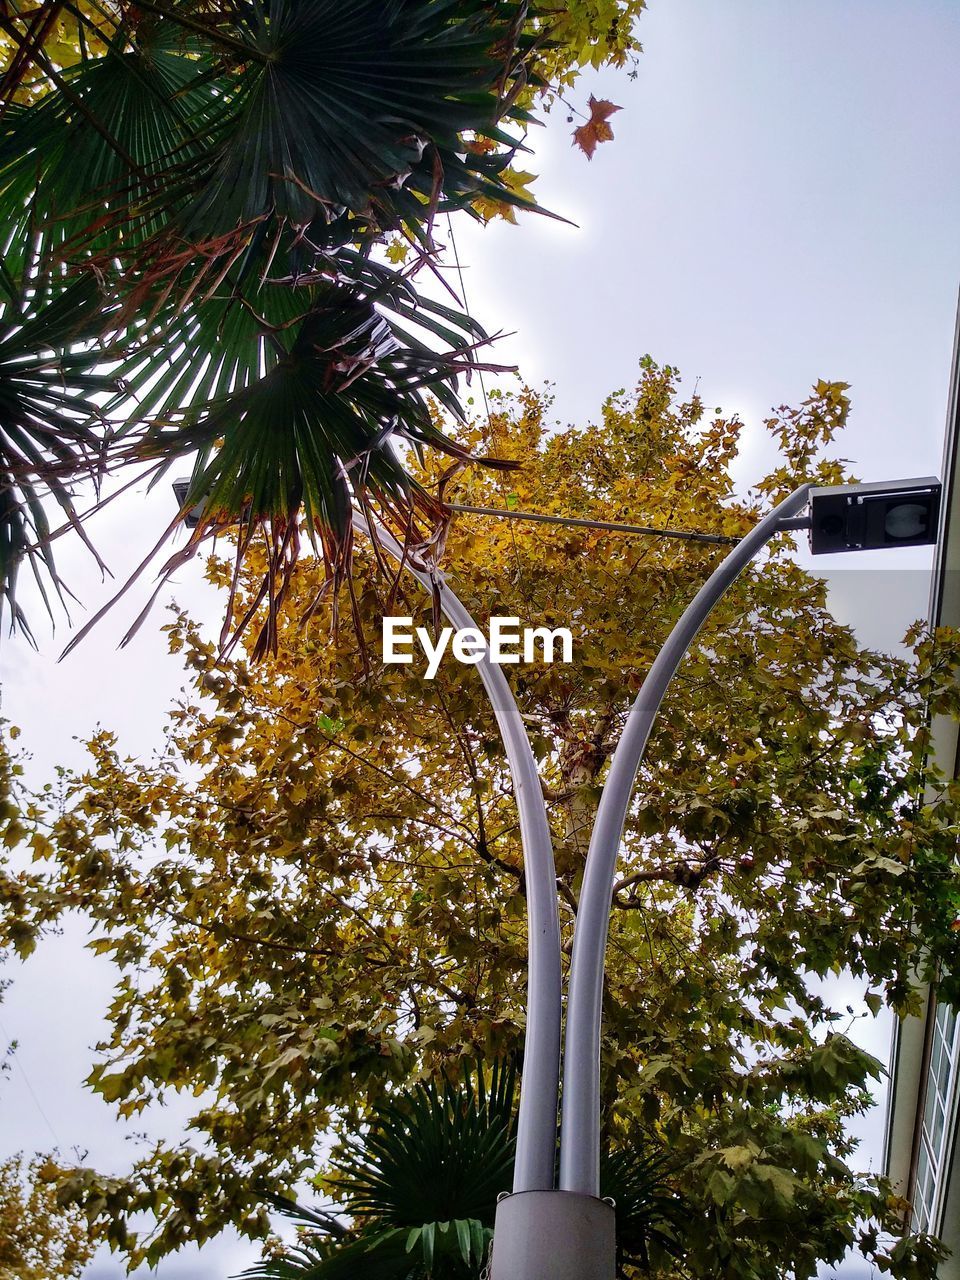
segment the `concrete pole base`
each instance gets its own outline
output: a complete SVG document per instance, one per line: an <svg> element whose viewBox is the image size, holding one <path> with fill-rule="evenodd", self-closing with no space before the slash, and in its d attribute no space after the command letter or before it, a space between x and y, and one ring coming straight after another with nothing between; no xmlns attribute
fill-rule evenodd
<svg viewBox="0 0 960 1280"><path fill-rule="evenodd" d="M489 1280L615 1280L616 1263L615 1212L612 1203L574 1192L552 1190L514 1193L498 1201Z"/></svg>

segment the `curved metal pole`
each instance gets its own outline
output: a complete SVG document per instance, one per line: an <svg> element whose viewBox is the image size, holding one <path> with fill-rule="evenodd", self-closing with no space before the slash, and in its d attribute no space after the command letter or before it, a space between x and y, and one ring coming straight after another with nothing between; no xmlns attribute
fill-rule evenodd
<svg viewBox="0 0 960 1280"><path fill-rule="evenodd" d="M749 562L787 519L805 507L812 484L803 484L775 508L727 555L687 607L655 660L630 711L603 790L587 856L576 921L568 993L563 1077L559 1188L594 1196L599 1195L600 1119L600 1045L604 960L617 858L636 777L652 727L668 685L714 605L732 585Z"/></svg>
<svg viewBox="0 0 960 1280"><path fill-rule="evenodd" d="M527 1016L519 1107L514 1192L554 1189L561 1035L561 957L556 876L551 837L537 765L520 713L502 669L484 655L477 665L503 737L518 807L527 894L528 928L528 965ZM431 593L437 588L441 610L455 628L476 628L474 620L440 574L434 578L413 566L397 541L385 530L369 524L361 514L353 514L354 531L376 538L380 545Z"/></svg>

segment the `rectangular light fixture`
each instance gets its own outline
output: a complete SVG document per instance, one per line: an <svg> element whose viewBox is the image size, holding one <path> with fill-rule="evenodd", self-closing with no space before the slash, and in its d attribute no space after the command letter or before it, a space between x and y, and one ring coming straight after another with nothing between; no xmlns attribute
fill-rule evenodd
<svg viewBox="0 0 960 1280"><path fill-rule="evenodd" d="M188 494L191 482L189 478L180 478L172 482L172 487L179 507L182 508ZM183 524L190 529L196 528L204 514L204 504L200 503L191 508L183 518Z"/></svg>
<svg viewBox="0 0 960 1280"><path fill-rule="evenodd" d="M810 499L810 549L813 554L829 554L891 547L933 545L937 540L942 486L936 476L894 481L817 488L812 491Z"/></svg>

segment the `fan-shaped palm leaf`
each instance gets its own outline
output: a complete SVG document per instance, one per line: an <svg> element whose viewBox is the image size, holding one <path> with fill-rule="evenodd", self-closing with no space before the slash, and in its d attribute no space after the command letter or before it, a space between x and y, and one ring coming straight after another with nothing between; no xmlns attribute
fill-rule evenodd
<svg viewBox="0 0 960 1280"><path fill-rule="evenodd" d="M273 0L268 4L224 4L200 22L193 4L137 6L137 19L119 22L104 57L85 58L58 77L56 89L28 108L8 107L0 140L0 187L10 208L36 209L46 243L74 255L96 251L105 271L121 248L129 251L149 240L126 284L155 284L166 289L174 278L192 292L201 266L208 278L219 275L223 261L250 247L256 226L267 220L271 232L258 241L275 258L278 233L288 224L298 234L285 243L280 259L322 236L322 223L338 223L340 244L369 240L403 222L421 237L435 210L465 207L479 196L533 207L500 178L519 142L502 131L501 111L519 120L525 113L502 106L502 91L520 65L517 4L461 0ZM467 148L464 132L499 143L492 152Z"/></svg>
<svg viewBox="0 0 960 1280"><path fill-rule="evenodd" d="M496 1063L488 1085L480 1067L466 1070L463 1085L425 1083L378 1112L367 1136L349 1141L333 1164L337 1172L333 1181L352 1214L374 1216L380 1224L412 1229L430 1221L475 1220L492 1228L497 1196L511 1185L515 1145L513 1102L515 1078L511 1067Z"/></svg>
<svg viewBox="0 0 960 1280"><path fill-rule="evenodd" d="M417 1265L417 1260L409 1255L406 1230L369 1230L356 1238L332 1216L298 1204L283 1196L267 1195L267 1199L288 1220L296 1225L301 1234L301 1243L287 1249L282 1257L264 1260L242 1273L245 1280L346 1280L362 1277L366 1280L403 1280Z"/></svg>
<svg viewBox="0 0 960 1280"><path fill-rule="evenodd" d="M106 356L90 343L98 316L95 282L83 280L65 287L48 279L17 280L0 259L0 594L13 623L30 635L27 619L16 597L17 577L25 559L30 566L49 610L46 582L63 599L64 588L55 566L44 499L51 496L69 525L80 528L69 483L81 476L97 480L105 463L98 401L109 401L118 390L117 378L100 370Z"/></svg>
<svg viewBox="0 0 960 1280"><path fill-rule="evenodd" d="M0 126L0 195L6 215L8 255L21 246L30 259L10 266L49 269L59 257L77 262L94 253L107 261L124 248L129 251L165 225L166 217L147 208L159 185L167 182L170 166L196 156L207 143L211 117L225 86L211 81L207 64L197 52L174 40L176 33L155 27L131 44L121 28L103 56L82 60L61 75L61 86L29 107L9 105Z"/></svg>
<svg viewBox="0 0 960 1280"><path fill-rule="evenodd" d="M185 548L166 563L161 579L193 555L207 536L239 523L238 566L256 533L264 537L268 561L260 590L238 628L239 635L261 601L269 604L254 656L276 646L276 617L299 554L299 514L303 512L309 534L326 560L330 589L335 591L350 566L352 503L373 507L382 522L410 540L428 541L428 533L416 536L415 518L438 522L444 513L439 501L409 476L400 448L433 447L464 461L470 455L437 427L425 394L430 391L456 410L448 382L462 369L474 366L470 351L439 355L390 324L368 299L336 286L317 286L311 311L291 334L272 334L274 365L260 380L191 411L169 415L126 446L130 459L156 460L155 471L161 475L177 459L198 455L182 509L203 508L204 514ZM71 648L100 617L100 613L76 636ZM514 465L487 459L489 466Z"/></svg>
<svg viewBox="0 0 960 1280"><path fill-rule="evenodd" d="M465 1067L460 1083L421 1084L377 1110L364 1137L346 1142L335 1160L332 1182L343 1201L344 1212L365 1224L353 1238L331 1244L329 1221L317 1223L315 1215L288 1202L280 1207L311 1235L298 1256L266 1261L244 1274L244 1280L432 1280L467 1280L478 1275L490 1246L497 1195L510 1187L515 1148L514 1097L516 1076L512 1066L496 1062L486 1072L481 1064Z"/></svg>
<svg viewBox="0 0 960 1280"><path fill-rule="evenodd" d="M347 209L369 229L423 221L423 203L442 198L459 206L484 191L503 199L506 188L494 179L510 160L503 155L485 156L465 149L461 135L467 131L517 146L499 127L500 114L523 115L503 106L502 91L520 65L516 24L517 4L455 0L272 0L265 4L222 5L220 22L206 26L188 17L191 6L146 6L174 24L188 18L189 30L225 56L233 81L214 126L215 146L180 166L170 195L185 202L176 227L182 236L196 243L274 215L299 227Z"/></svg>
<svg viewBox="0 0 960 1280"><path fill-rule="evenodd" d="M675 1161L666 1153L651 1153L643 1150L622 1149L606 1152L601 1162L601 1195L614 1201L616 1216L616 1230L619 1265L634 1263L649 1269L651 1245L668 1257L678 1256L687 1209L671 1184L671 1176L675 1171Z"/></svg>

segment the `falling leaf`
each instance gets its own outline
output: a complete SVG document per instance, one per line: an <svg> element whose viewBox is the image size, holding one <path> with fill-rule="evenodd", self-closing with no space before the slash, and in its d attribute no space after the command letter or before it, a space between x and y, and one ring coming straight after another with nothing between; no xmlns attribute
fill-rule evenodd
<svg viewBox="0 0 960 1280"><path fill-rule="evenodd" d="M591 95L588 102L591 114L587 123L573 131L574 145L578 146L591 160L598 143L612 140L614 136L612 129L608 121L610 116L622 108L607 100L597 100Z"/></svg>

